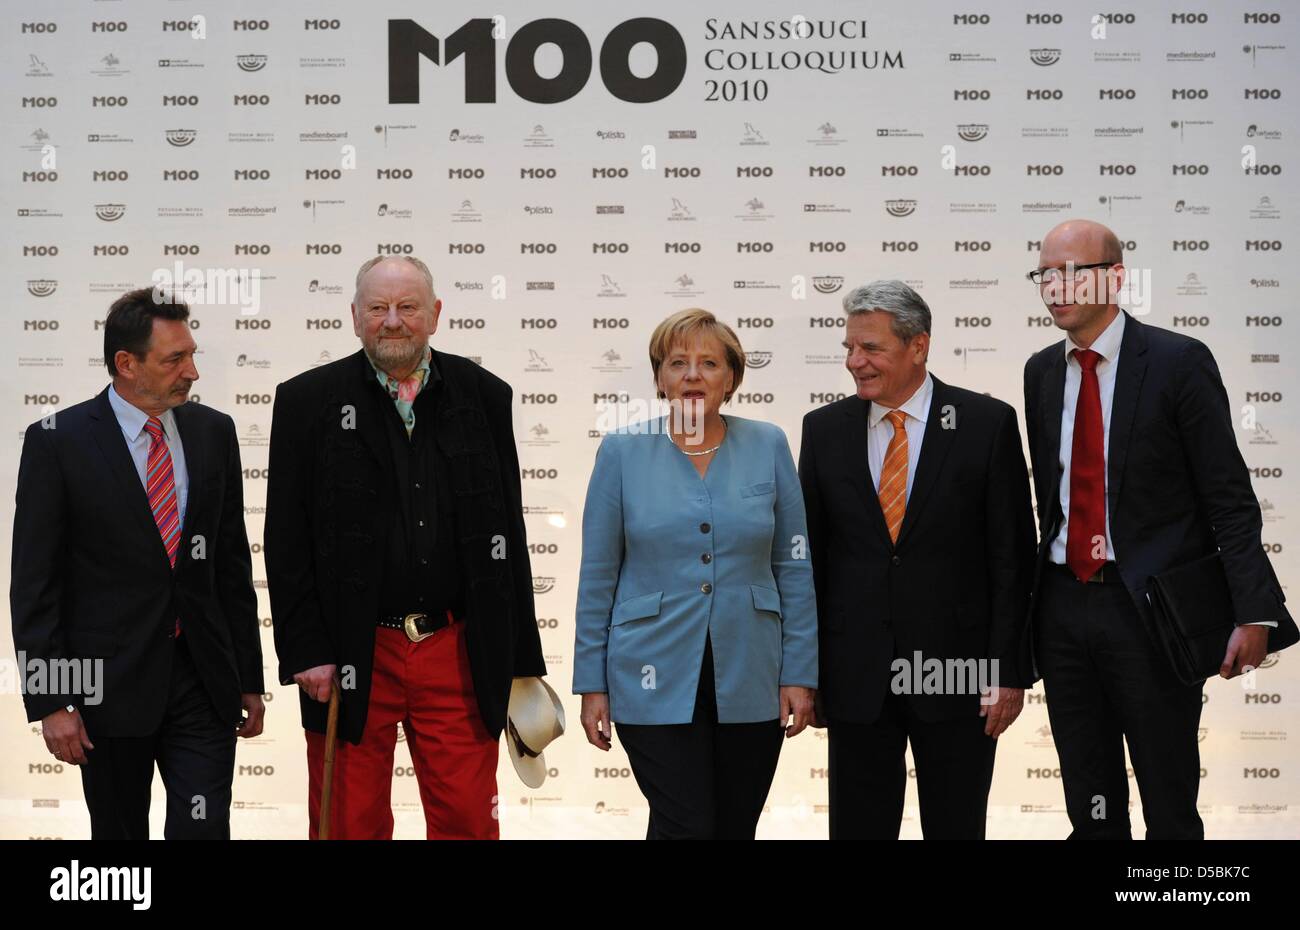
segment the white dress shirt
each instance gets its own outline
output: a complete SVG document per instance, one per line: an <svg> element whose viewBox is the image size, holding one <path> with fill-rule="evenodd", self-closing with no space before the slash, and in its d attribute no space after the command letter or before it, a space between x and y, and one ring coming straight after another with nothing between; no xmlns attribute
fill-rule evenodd
<svg viewBox="0 0 1300 930"><path fill-rule="evenodd" d="M1049 560L1059 564L1066 565L1070 491L1070 471L1075 415L1082 378L1082 368L1072 352L1079 347L1067 333L1065 344L1066 368L1059 453L1062 472L1059 495L1063 517L1060 529L1050 548ZM1108 487L1109 431L1119 357L1126 318L1122 310L1094 342L1090 348L1102 356L1096 367L1102 412L1103 434L1104 488ZM1109 507L1107 502L1105 534L1107 562L1116 560L1110 523ZM1276 627L1277 621L1255 621L1241 620L1242 625L1264 625Z"/></svg>
<svg viewBox="0 0 1300 930"><path fill-rule="evenodd" d="M1078 398L1082 381L1082 369L1073 352L1080 348L1067 333L1065 344L1066 368L1059 452L1059 460L1061 465L1060 502L1063 517L1060 529L1050 548L1049 559L1057 564L1066 564L1070 493L1070 471L1074 425ZM1089 348L1102 356L1096 367L1102 412L1104 465L1109 463L1109 430L1119 356L1126 318L1121 311ZM1105 506L1106 561L1115 561L1110 523L1109 507ZM1103 493L1108 485L1108 475L1104 467Z"/></svg>
<svg viewBox="0 0 1300 930"><path fill-rule="evenodd" d="M922 383L910 398L898 408L906 414L905 426L908 443L908 467L906 479L906 501L910 499L933 392L933 380L927 371ZM892 423L884 418L893 409L872 402L869 409L868 450L868 461L874 489L878 495L883 464L894 430Z"/></svg>
<svg viewBox="0 0 1300 930"><path fill-rule="evenodd" d="M144 427L150 415L124 400L111 385L108 389L109 401L126 441L130 454L143 487L148 488L146 479L148 454L151 439ZM188 478L183 447L173 411L169 409L160 416L164 437L171 455L177 499L179 525L183 527L186 511L188 491Z"/></svg>

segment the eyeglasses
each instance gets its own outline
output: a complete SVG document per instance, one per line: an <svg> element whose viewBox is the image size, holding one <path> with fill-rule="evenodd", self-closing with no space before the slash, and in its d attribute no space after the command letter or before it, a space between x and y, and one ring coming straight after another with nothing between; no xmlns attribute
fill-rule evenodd
<svg viewBox="0 0 1300 930"><path fill-rule="evenodd" d="M1116 264L1115 262L1098 262L1086 264L1075 264L1068 261L1065 269L1055 268L1045 268L1032 270L1026 274L1026 278L1035 285L1052 284L1062 280L1068 275L1072 275L1076 281L1082 277L1081 272L1095 268L1110 267Z"/></svg>

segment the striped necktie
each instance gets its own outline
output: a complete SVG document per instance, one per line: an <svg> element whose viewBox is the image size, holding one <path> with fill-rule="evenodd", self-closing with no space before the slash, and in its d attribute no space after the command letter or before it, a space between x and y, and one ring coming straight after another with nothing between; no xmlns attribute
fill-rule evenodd
<svg viewBox="0 0 1300 930"><path fill-rule="evenodd" d="M146 465L146 491L152 513L167 552L171 567L175 567L180 538L180 523L172 460L168 446L164 438L161 420L157 417L150 417L144 426L151 439Z"/></svg>
<svg viewBox="0 0 1300 930"><path fill-rule="evenodd" d="M164 439L161 420L157 417L150 417L144 426L151 439L146 466L146 491L152 513L165 547L171 566L174 571L180 540L180 523L172 460L168 446ZM174 624L174 636L180 636L180 621L178 616Z"/></svg>
<svg viewBox="0 0 1300 930"><path fill-rule="evenodd" d="M897 543L906 508L908 461L909 456L907 435L905 425L907 414L900 410L893 410L885 415L893 426L894 432L889 444L882 467L878 496L892 542Z"/></svg>

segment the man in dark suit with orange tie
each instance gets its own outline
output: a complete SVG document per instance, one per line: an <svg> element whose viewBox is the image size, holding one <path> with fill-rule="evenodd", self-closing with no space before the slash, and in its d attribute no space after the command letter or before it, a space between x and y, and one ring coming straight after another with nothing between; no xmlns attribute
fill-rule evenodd
<svg viewBox="0 0 1300 930"><path fill-rule="evenodd" d="M900 281L880 281L856 289L844 299L846 363L857 393L811 412L804 419L799 471L805 497L815 583L820 639L819 700L829 735L830 837L836 839L899 837L907 780L904 754L910 742L915 764L922 831L926 839L983 839L997 739L1023 708L1023 689L1034 685L1026 623L1034 540L1028 476L1014 408L1000 400L946 384L927 372L932 314L920 295Z"/></svg>
<svg viewBox="0 0 1300 930"><path fill-rule="evenodd" d="M1125 741L1141 797L1148 839L1201 839L1205 832L1196 806L1200 777L1198 734L1203 682L1183 683L1158 647L1147 593L1151 578L1218 552L1226 574L1235 620L1219 673L1227 679L1259 665L1268 652L1295 643L1298 635L1261 542L1261 515L1235 435L1228 398L1210 349L1193 338L1139 322L1118 306L1125 271L1119 239L1095 221L1071 220L1058 225L1043 240L1038 268L1028 274L1066 338L1029 358L1024 375L1026 414L1041 533L1031 609L1038 667L1044 681L1051 727L1059 755L1072 838L1131 839Z"/></svg>
<svg viewBox="0 0 1300 930"><path fill-rule="evenodd" d="M44 741L55 761L80 766L93 839L147 839L151 787L155 762L167 791L166 838L228 839L236 735L255 737L262 730L262 660L250 553L243 520L242 473L234 423L229 416L187 400L197 373L186 305L150 288L125 293L110 309L104 327L104 355L113 383L95 397L33 423L26 431L18 477L10 597L15 647L27 671L23 694L29 721L41 721ZM53 674L75 668L80 675Z"/></svg>

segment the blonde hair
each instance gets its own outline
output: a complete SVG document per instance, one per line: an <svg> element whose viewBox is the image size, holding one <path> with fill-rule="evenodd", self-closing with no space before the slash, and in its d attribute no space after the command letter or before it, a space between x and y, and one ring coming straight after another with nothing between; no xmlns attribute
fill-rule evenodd
<svg viewBox="0 0 1300 930"><path fill-rule="evenodd" d="M699 308L689 308L670 315L656 327L650 339L649 354L656 386L661 365L676 345L696 336L711 336L717 339L724 349L726 360L733 374L732 389L726 395L723 402L729 401L742 382L746 364L746 358L740 342L731 327L720 321L709 311ZM663 392L657 389L657 397L664 398Z"/></svg>

